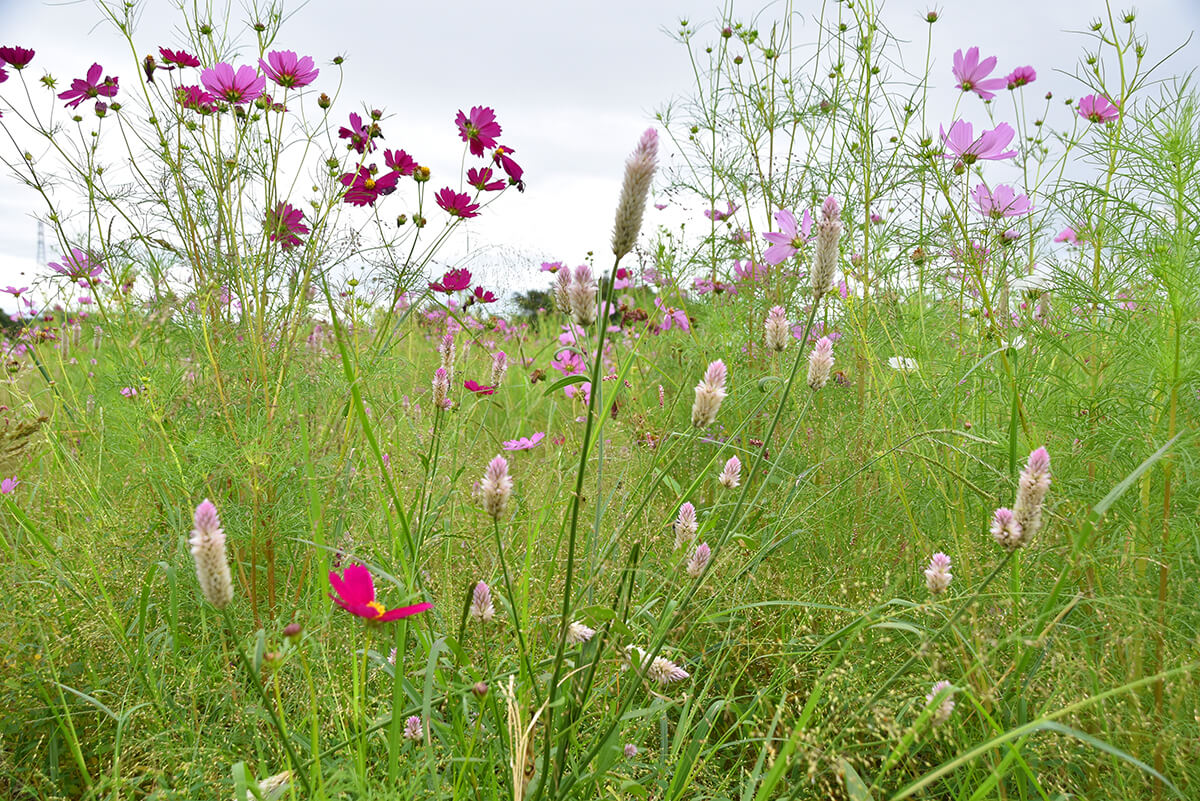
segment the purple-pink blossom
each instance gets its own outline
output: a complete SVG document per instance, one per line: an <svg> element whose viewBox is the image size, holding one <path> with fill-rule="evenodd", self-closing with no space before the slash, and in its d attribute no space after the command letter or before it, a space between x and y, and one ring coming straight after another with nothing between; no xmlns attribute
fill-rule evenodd
<svg viewBox="0 0 1200 801"><path fill-rule="evenodd" d="M253 67L246 65L239 66L236 71L229 63L221 62L201 72L201 82L207 90L219 99L234 105L246 104L256 100L265 90L266 78L259 75Z"/></svg>
<svg viewBox="0 0 1200 801"><path fill-rule="evenodd" d="M1095 94L1084 97L1079 101L1078 112L1080 117L1095 123L1108 123L1117 120L1120 116L1119 108L1104 96Z"/></svg>
<svg viewBox="0 0 1200 801"><path fill-rule="evenodd" d="M294 51L272 51L268 55L266 60L259 58L259 66L270 79L280 86L287 88L299 88L311 84L318 76L319 70L315 68L314 62L311 56L298 57Z"/></svg>
<svg viewBox="0 0 1200 801"><path fill-rule="evenodd" d="M807 241L813 224L813 218L809 211L805 210L799 223L792 211L782 210L773 215L780 228L780 232L768 232L763 234L764 239L773 244L763 253L763 259L768 265L775 266L795 255Z"/></svg>
<svg viewBox="0 0 1200 801"><path fill-rule="evenodd" d="M1022 86L1028 85L1036 80L1036 72L1032 66L1022 66L1014 69L1004 80L1008 90L1013 90Z"/></svg>
<svg viewBox="0 0 1200 801"><path fill-rule="evenodd" d="M470 151L473 155L483 157L485 149L494 147L503 130L496 120L494 109L476 106L471 108L469 115L460 110L457 115L456 120L460 136L464 142L468 143Z"/></svg>
<svg viewBox="0 0 1200 801"><path fill-rule="evenodd" d="M996 96L991 90L1005 88L1006 79L986 77L995 69L997 61L995 56L980 61L978 47L970 47L964 57L962 49L955 51L953 59L953 73L960 83L955 85L963 91L974 91L981 99L990 100Z"/></svg>
<svg viewBox="0 0 1200 801"><path fill-rule="evenodd" d="M1014 150L1006 151L1004 149L1012 140L1015 134L1014 129L1006 123L1000 123L994 130L982 132L978 139L974 138L972 123L957 119L951 126L949 134L941 127L941 137L949 152L942 153L943 158L957 158L968 166L979 160L1002 160L1015 157L1018 153Z"/></svg>
<svg viewBox="0 0 1200 801"><path fill-rule="evenodd" d="M976 210L985 217L998 218L1017 216L1029 213L1032 209L1032 205L1028 197L1024 193L1018 195L1012 187L1004 184L997 185L994 190L989 190L985 184L980 183L971 194Z"/></svg>
<svg viewBox="0 0 1200 801"><path fill-rule="evenodd" d="M510 451L528 450L537 446L546 436L545 432L536 432L527 438L523 436L513 440L508 440L503 442L503 450Z"/></svg>
<svg viewBox="0 0 1200 801"><path fill-rule="evenodd" d="M118 91L118 78L106 76L101 79L103 68L98 63L94 63L88 71L85 78L73 80L70 88L57 96L61 99L67 101L66 108L76 108L85 100L100 97L114 97Z"/></svg>

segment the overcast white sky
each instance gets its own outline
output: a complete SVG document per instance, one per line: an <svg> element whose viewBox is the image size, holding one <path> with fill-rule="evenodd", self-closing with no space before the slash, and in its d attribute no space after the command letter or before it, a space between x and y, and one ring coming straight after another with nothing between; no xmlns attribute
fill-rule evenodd
<svg viewBox="0 0 1200 801"><path fill-rule="evenodd" d="M503 196L471 229L471 246L502 243L532 256L579 262L588 250L606 251L624 158L665 100L690 94L691 73L685 50L667 35L683 17L695 24L716 17L719 5L705 0L605 0L594 2L444 0L396 4L365 0L311 0L284 4L295 11L274 46L312 55L323 70L315 88L332 90L336 73L327 64L334 55L346 55L346 81L339 104L343 117L364 102L391 115L383 128L389 147L404 147L445 175L457 169L462 150L452 122L457 109L478 104L493 106L504 129L503 141L516 148L526 172L528 192ZM1000 58L997 76L1026 63L1037 68L1039 95L1079 96L1079 83L1055 70L1073 72L1086 40L1073 33L1105 11L1103 0L941 0L941 20L934 26L934 89L951 105L956 94L950 70L953 50L974 45ZM0 43L36 48L33 77L49 70L64 86L97 61L125 87L141 77L139 67L118 35L103 22L94 2L49 2L45 0L0 0ZM5 176L0 177L0 285L33 283L38 198ZM1149 37L1149 57L1156 60L1200 27L1200 0L1145 0L1137 4L1139 29ZM171 33L179 18L170 0L140 0L144 11L136 39L140 56L183 41ZM926 1L892 0L883 4L883 19L896 36L913 42L909 58L918 70L924 51ZM1200 65L1200 44L1192 43L1172 63L1171 73L1181 74ZM735 0L734 19L751 19L765 3ZM802 15L819 10L819 2L795 2ZM242 3L235 2L234 18L250 18ZM11 80L0 87L0 98L20 85ZM776 2L764 17L782 13L784 4ZM0 295L0 304L11 309L11 298Z"/></svg>

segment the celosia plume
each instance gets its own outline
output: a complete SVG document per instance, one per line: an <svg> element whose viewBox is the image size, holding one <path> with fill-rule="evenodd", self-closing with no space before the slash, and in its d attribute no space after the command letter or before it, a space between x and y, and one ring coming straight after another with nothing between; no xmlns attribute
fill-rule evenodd
<svg viewBox="0 0 1200 801"><path fill-rule="evenodd" d="M722 485L729 489L736 488L740 483L741 462L737 456L732 456L726 463L720 475L719 480Z"/></svg>
<svg viewBox="0 0 1200 801"><path fill-rule="evenodd" d="M595 634L595 630L578 621L573 621L568 626L565 639L568 645L580 645L589 641Z"/></svg>
<svg viewBox="0 0 1200 801"><path fill-rule="evenodd" d="M194 526L189 542L196 565L197 577L204 597L217 609L224 609L232 599L232 582L225 549L225 534L220 525L216 507L206 498L196 508L194 514Z"/></svg>
<svg viewBox="0 0 1200 801"><path fill-rule="evenodd" d="M933 703L943 691L949 691L941 701L932 716L932 725L937 726L947 721L955 708L955 703L953 699L953 687L949 681L942 680L934 684L930 691L926 696L926 702L927 706Z"/></svg>
<svg viewBox="0 0 1200 801"><path fill-rule="evenodd" d="M709 562L711 557L711 551L710 546L706 543L701 543L695 550L689 560L686 567L686 571L690 577L697 578L703 573Z"/></svg>
<svg viewBox="0 0 1200 801"><path fill-rule="evenodd" d="M579 266L575 269L573 279L567 291L572 318L577 324L585 326L595 322L598 313L597 306L597 283L592 275L590 267L585 264Z"/></svg>
<svg viewBox="0 0 1200 801"><path fill-rule="evenodd" d="M504 351L499 351L494 354L493 359L490 381L493 386L498 388L502 383L508 368L507 356Z"/></svg>
<svg viewBox="0 0 1200 801"><path fill-rule="evenodd" d="M489 586L484 581L479 581L473 591L469 612L475 620L486 623L493 621L495 610Z"/></svg>
<svg viewBox="0 0 1200 801"><path fill-rule="evenodd" d="M1026 466L1020 474L1016 499L1013 509L1013 516L1020 529L1020 546L1027 545L1038 532L1042 524L1042 510L1045 498L1051 483L1050 460L1048 453L1044 447L1039 447L1029 455Z"/></svg>
<svg viewBox="0 0 1200 801"><path fill-rule="evenodd" d="M555 274L555 279L554 296L556 309L561 313L567 315L571 315L571 300L570 291L572 283L572 273L570 269L563 267L558 270Z"/></svg>
<svg viewBox="0 0 1200 801"><path fill-rule="evenodd" d="M839 255L839 243L842 230L839 205L831 194L823 203L821 220L817 223L816 244L813 260L811 283L814 300L819 301L832 287Z"/></svg>
<svg viewBox="0 0 1200 801"><path fill-rule="evenodd" d="M924 573L926 580L927 587L931 594L936 595L943 593L949 586L953 578L951 571L951 559L946 554L939 552L933 555L929 564Z"/></svg>
<svg viewBox="0 0 1200 801"><path fill-rule="evenodd" d="M446 369L440 366L435 372L432 381L433 398L434 404L437 408L448 408L451 404L448 394L450 385L450 379Z"/></svg>
<svg viewBox="0 0 1200 801"><path fill-rule="evenodd" d="M498 519L503 513L513 490L513 480L508 473L508 463L504 457L497 455L488 465L484 477L480 483L480 494L484 508L494 519Z"/></svg>
<svg viewBox="0 0 1200 801"><path fill-rule="evenodd" d="M652 128L645 131L634 151L627 160L622 190L617 208L612 243L613 252L618 261L632 249L640 231L646 201L656 168L658 140L657 132Z"/></svg>
<svg viewBox="0 0 1200 801"><path fill-rule="evenodd" d="M774 306L768 313L765 323L765 345L768 350L779 352L786 348L791 338L785 309L781 306Z"/></svg>
<svg viewBox="0 0 1200 801"><path fill-rule="evenodd" d="M833 347L832 340L826 336L817 341L810 355L807 381L810 387L815 390L820 390L827 384L834 364Z"/></svg>
<svg viewBox="0 0 1200 801"><path fill-rule="evenodd" d="M673 525L675 536L675 546L676 550L685 543L690 543L698 531L698 525L695 508L690 502L684 502L679 509L678 516Z"/></svg>
<svg viewBox="0 0 1200 801"><path fill-rule="evenodd" d="M726 368L722 360L717 360L710 363L703 378L697 385L695 389L695 398L692 411L692 422L695 427L702 428L712 424L715 420L721 404L727 393L725 387L727 372Z"/></svg>

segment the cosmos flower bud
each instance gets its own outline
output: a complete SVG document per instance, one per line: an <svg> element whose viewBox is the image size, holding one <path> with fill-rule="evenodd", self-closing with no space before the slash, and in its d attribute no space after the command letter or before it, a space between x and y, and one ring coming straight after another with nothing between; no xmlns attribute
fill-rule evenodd
<svg viewBox="0 0 1200 801"><path fill-rule="evenodd" d="M811 274L811 282L814 300L817 301L833 287L833 281L839 256L839 242L842 231L839 206L833 196L828 196L822 207L822 218L817 224L816 243Z"/></svg>
<svg viewBox="0 0 1200 801"><path fill-rule="evenodd" d="M1016 499L1013 509L1013 516L1020 529L1020 547L1029 544L1042 525L1041 516L1045 498L1051 483L1049 454L1043 446L1030 453L1026 466L1020 474Z"/></svg>
<svg viewBox="0 0 1200 801"><path fill-rule="evenodd" d="M498 388L502 383L508 368L507 354L503 351L498 351L493 355L493 360L490 381L491 385Z"/></svg>
<svg viewBox="0 0 1200 801"><path fill-rule="evenodd" d="M686 566L686 571L690 577L697 578L703 573L709 562L711 557L711 551L710 546L706 543L702 543L695 549Z"/></svg>
<svg viewBox="0 0 1200 801"><path fill-rule="evenodd" d="M955 708L955 703L953 699L953 687L949 681L942 680L934 684L930 692L926 696L926 705L932 704L939 695L946 690L950 691L941 701L932 716L932 725L937 726L947 721Z"/></svg>
<svg viewBox="0 0 1200 801"><path fill-rule="evenodd" d="M449 374L445 368L440 367L435 371L432 383L433 397L434 405L439 408L449 408L451 402L448 396L450 384Z"/></svg>
<svg viewBox="0 0 1200 801"><path fill-rule="evenodd" d="M676 550L685 543L690 543L698 531L698 523L695 508L690 502L684 502L679 509L678 516L673 525L675 536L675 546Z"/></svg>
<svg viewBox="0 0 1200 801"><path fill-rule="evenodd" d="M780 352L786 348L791 337L785 310L782 306L776 306L770 309L765 322L765 345L768 350Z"/></svg>
<svg viewBox="0 0 1200 801"><path fill-rule="evenodd" d="M480 494L484 508L494 519L498 519L503 513L513 489L513 480L508 473L508 463L504 457L497 455L488 465L484 477L480 483Z"/></svg>
<svg viewBox="0 0 1200 801"><path fill-rule="evenodd" d="M194 527L189 542L196 565L197 577L204 597L217 609L224 609L232 599L232 581L225 550L225 534L221 528L216 507L206 498L196 507L194 515Z"/></svg>
<svg viewBox="0 0 1200 801"><path fill-rule="evenodd" d="M612 241L612 250L618 261L633 248L641 227L646 201L656 168L658 140L657 132L652 128L645 131L635 149L626 162L624 179L620 199L618 203Z"/></svg>
<svg viewBox="0 0 1200 801"><path fill-rule="evenodd" d="M567 291L572 318L579 325L589 325L595 321L598 313L597 306L597 283L592 275L590 267L585 264L578 266L575 270L573 279Z"/></svg>
<svg viewBox="0 0 1200 801"><path fill-rule="evenodd" d="M737 456L732 456L726 463L720 475L719 480L722 485L729 489L736 488L740 483L741 462Z"/></svg>
<svg viewBox="0 0 1200 801"><path fill-rule="evenodd" d="M483 623L491 622L494 618L495 610L489 586L484 581L479 581L473 591L469 612L474 619Z"/></svg>
<svg viewBox="0 0 1200 801"><path fill-rule="evenodd" d="M1020 525L1014 517L1013 510L1006 508L997 508L994 513L990 531L995 541L1007 550L1011 551L1022 546L1024 542Z"/></svg>
<svg viewBox="0 0 1200 801"><path fill-rule="evenodd" d="M950 572L951 560L946 554L939 552L933 555L929 565L924 572L928 589L931 594L938 595L944 592L949 586L954 575Z"/></svg>
<svg viewBox="0 0 1200 801"><path fill-rule="evenodd" d="M595 630L578 621L573 621L568 626L566 637L566 643L573 646L580 645L589 641L595 634Z"/></svg>
<svg viewBox="0 0 1200 801"><path fill-rule="evenodd" d="M570 291L572 284L572 271L564 266L555 273L555 282L554 295L556 308L559 312L567 315L571 315L571 306Z"/></svg>
<svg viewBox="0 0 1200 801"><path fill-rule="evenodd" d="M719 410L721 403L727 394L725 387L727 372L726 368L722 360L717 360L710 363L701 382L695 387L695 398L692 411L692 420L694 427L703 428L713 423Z"/></svg>
<svg viewBox="0 0 1200 801"><path fill-rule="evenodd" d="M834 362L832 340L828 337L822 337L815 345L809 359L808 384L814 390L820 390L826 385L830 376Z"/></svg>

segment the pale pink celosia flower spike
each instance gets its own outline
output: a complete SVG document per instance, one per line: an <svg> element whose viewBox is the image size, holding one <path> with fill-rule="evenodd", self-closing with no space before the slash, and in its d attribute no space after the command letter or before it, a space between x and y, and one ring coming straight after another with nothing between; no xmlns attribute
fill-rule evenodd
<svg viewBox="0 0 1200 801"><path fill-rule="evenodd" d="M1007 550L1011 551L1024 545L1020 524L1016 521L1012 510L1007 508L997 508L994 513L990 531L995 541Z"/></svg>
<svg viewBox="0 0 1200 801"><path fill-rule="evenodd" d="M225 549L225 534L221 528L216 507L206 498L196 508L194 514L194 527L189 542L196 565L197 577L204 597L216 608L224 609L232 599L232 582Z"/></svg>
<svg viewBox="0 0 1200 801"><path fill-rule="evenodd" d="M589 641L595 634L595 630L578 621L573 621L568 626L566 637L566 643L571 646L584 644Z"/></svg>
<svg viewBox="0 0 1200 801"><path fill-rule="evenodd" d="M820 390L827 384L834 362L832 339L826 336L821 338L815 345L809 359L808 384L814 390Z"/></svg>
<svg viewBox="0 0 1200 801"><path fill-rule="evenodd" d="M949 587L953 577L951 571L951 558L944 553L938 552L933 555L929 564L924 573L928 590L932 595L938 595L944 592Z"/></svg>
<svg viewBox="0 0 1200 801"><path fill-rule="evenodd" d="M720 475L719 480L722 485L729 489L736 488L740 483L741 462L737 456L732 456L726 463Z"/></svg>
<svg viewBox="0 0 1200 801"><path fill-rule="evenodd" d="M634 247L642 223L646 201L657 165L658 134L654 128L645 131L635 149L626 161L624 178L620 197L617 208L612 241L612 250L618 261Z"/></svg>
<svg viewBox="0 0 1200 801"><path fill-rule="evenodd" d="M480 495L485 509L494 519L498 519L503 513L513 489L513 480L508 473L508 463L504 457L497 455L488 465L484 477L480 483Z"/></svg>
<svg viewBox="0 0 1200 801"><path fill-rule="evenodd" d="M422 721L419 716L410 716L406 721L403 733L404 738L411 741L420 741L424 737Z"/></svg>
<svg viewBox="0 0 1200 801"><path fill-rule="evenodd" d="M785 310L782 306L775 306L769 310L765 323L765 345L768 350L780 352L786 348L791 337Z"/></svg>
<svg viewBox="0 0 1200 801"><path fill-rule="evenodd" d="M447 333L443 337L438 346L438 351L441 361L441 367L445 369L448 375L452 375L455 355L455 346L454 339L452 334Z"/></svg>
<svg viewBox="0 0 1200 801"><path fill-rule="evenodd" d="M485 623L493 621L495 610L489 586L484 581L479 581L473 590L472 599L469 611L471 616L477 621Z"/></svg>
<svg viewBox="0 0 1200 801"><path fill-rule="evenodd" d="M597 284L588 265L584 264L578 266L575 270L573 279L567 291L572 319L579 325L589 325L596 320L598 312L597 307Z"/></svg>
<svg viewBox="0 0 1200 801"><path fill-rule="evenodd" d="M555 273L555 283L554 292L555 306L559 312L567 315L571 315L571 308L570 291L572 283L572 274L570 269L563 267Z"/></svg>
<svg viewBox="0 0 1200 801"><path fill-rule="evenodd" d="M503 351L499 351L494 354L491 373L490 382L494 387L499 388L503 381L508 368L507 354Z"/></svg>
<svg viewBox="0 0 1200 801"><path fill-rule="evenodd" d="M816 243L811 274L811 284L815 302L819 301L832 287L839 255L839 243L842 230L839 205L831 194L824 202L821 212L822 216L817 225Z"/></svg>
<svg viewBox="0 0 1200 801"><path fill-rule="evenodd" d="M926 704L931 705L943 691L948 691L934 712L932 718L932 725L937 726L947 721L955 708L955 703L953 699L953 685L948 681L943 680L934 684L931 690L926 696Z"/></svg>
<svg viewBox="0 0 1200 801"><path fill-rule="evenodd" d="M693 578L697 578L703 573L709 562L711 557L711 551L710 546L706 543L702 543L695 549L686 566L686 571L689 576Z"/></svg>
<svg viewBox="0 0 1200 801"><path fill-rule="evenodd" d="M692 420L694 427L703 428L714 422L722 401L727 395L725 387L727 375L727 370L722 360L716 360L709 364L702 380L695 388L695 397L692 413Z"/></svg>
<svg viewBox="0 0 1200 801"><path fill-rule="evenodd" d="M449 408L451 402L448 396L450 384L449 375L445 367L439 367L435 371L432 381L433 401L436 408Z"/></svg>
<svg viewBox="0 0 1200 801"><path fill-rule="evenodd" d="M626 658L640 667L644 668L647 677L662 685L683 680L689 678L690 674L686 671L665 658L660 656L652 660L648 666L645 664L647 654L643 649L631 645L626 648Z"/></svg>
<svg viewBox="0 0 1200 801"><path fill-rule="evenodd" d="M1026 466L1020 474L1016 499L1013 509L1013 516L1020 529L1020 546L1028 545L1042 525L1042 510L1045 498L1051 483L1050 459L1045 447L1039 447L1030 454Z"/></svg>
<svg viewBox="0 0 1200 801"><path fill-rule="evenodd" d="M690 502L684 502L680 507L677 518L673 525L675 536L675 546L677 550L681 545L691 542L698 530L698 523L695 508Z"/></svg>

